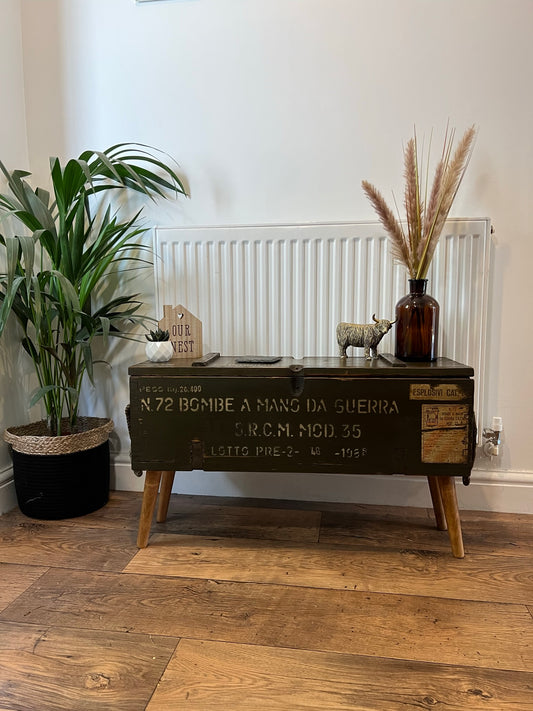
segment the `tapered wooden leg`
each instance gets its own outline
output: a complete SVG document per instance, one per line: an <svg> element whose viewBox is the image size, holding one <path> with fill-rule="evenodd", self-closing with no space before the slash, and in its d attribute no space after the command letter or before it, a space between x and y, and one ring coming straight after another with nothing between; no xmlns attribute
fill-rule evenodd
<svg viewBox="0 0 533 711"><path fill-rule="evenodd" d="M156 518L157 522L163 522L166 520L168 511L170 497L174 480L175 472L173 471L163 471L162 475L158 506Z"/></svg>
<svg viewBox="0 0 533 711"><path fill-rule="evenodd" d="M443 506L440 488L438 481L438 477L432 476L427 476L428 481L436 523L437 529L443 531L447 529L447 525L445 516Z"/></svg>
<svg viewBox="0 0 533 711"><path fill-rule="evenodd" d="M455 483L454 477L438 477L439 484L444 512L448 528L448 533L451 545L453 555L457 558L464 558L464 551L461 526L456 494Z"/></svg>
<svg viewBox="0 0 533 711"><path fill-rule="evenodd" d="M154 511L162 472L160 471L146 471L144 490L139 525L137 541L137 548L143 548L147 546Z"/></svg>

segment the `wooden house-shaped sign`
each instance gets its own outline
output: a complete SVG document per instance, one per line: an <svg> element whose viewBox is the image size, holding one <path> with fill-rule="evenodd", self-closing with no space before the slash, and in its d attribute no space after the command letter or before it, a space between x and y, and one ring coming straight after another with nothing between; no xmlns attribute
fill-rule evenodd
<svg viewBox="0 0 533 711"><path fill-rule="evenodd" d="M163 305L163 317L159 322L159 327L163 330L168 330L173 347L174 353L172 358L195 358L203 355L202 332L202 322L180 304L174 307L167 305Z"/></svg>

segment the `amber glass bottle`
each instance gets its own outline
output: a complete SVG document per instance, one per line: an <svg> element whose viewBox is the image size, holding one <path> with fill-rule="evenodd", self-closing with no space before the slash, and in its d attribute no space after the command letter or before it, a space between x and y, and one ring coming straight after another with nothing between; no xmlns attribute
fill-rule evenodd
<svg viewBox="0 0 533 711"><path fill-rule="evenodd" d="M406 361L431 361L436 359L438 342L439 306L437 301L426 293L427 279L409 279L410 292L396 304L396 357Z"/></svg>

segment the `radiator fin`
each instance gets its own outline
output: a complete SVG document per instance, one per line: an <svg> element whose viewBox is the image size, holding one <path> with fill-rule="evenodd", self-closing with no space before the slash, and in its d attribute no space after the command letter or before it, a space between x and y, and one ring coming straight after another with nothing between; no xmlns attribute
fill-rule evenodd
<svg viewBox="0 0 533 711"><path fill-rule="evenodd" d="M408 291L406 270L392 262L386 237L379 223L371 223L172 228L155 229L156 312L161 315L164 304L183 304L203 322L204 351L220 351L227 355L291 355L295 357L337 355L335 328L339 321L362 323L371 322L372 315L393 320L395 303ZM429 275L428 291L440 304L439 354L473 366L476 373L476 408L479 415L483 414L490 265L490 221L486 219L448 220L438 246ZM380 345L381 352L394 352L393 335L388 333Z"/></svg>

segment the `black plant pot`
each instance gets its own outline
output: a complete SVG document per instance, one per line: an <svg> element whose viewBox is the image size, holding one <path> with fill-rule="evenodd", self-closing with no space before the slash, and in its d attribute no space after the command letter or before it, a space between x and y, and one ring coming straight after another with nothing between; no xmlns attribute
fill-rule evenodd
<svg viewBox="0 0 533 711"><path fill-rule="evenodd" d="M77 517L93 512L106 504L109 497L110 469L109 442L107 441L92 449L67 454L49 455L28 454L12 451L13 461L14 480L18 504L22 513L31 518L51 520Z"/></svg>
<svg viewBox="0 0 533 711"><path fill-rule="evenodd" d="M54 437L49 436L44 421L8 428L4 433L4 438L11 446L15 488L20 509L27 516L38 519L61 519L81 516L93 512L106 504L109 498L110 464L109 435L113 428L113 420L91 417L79 417L77 432Z"/></svg>

